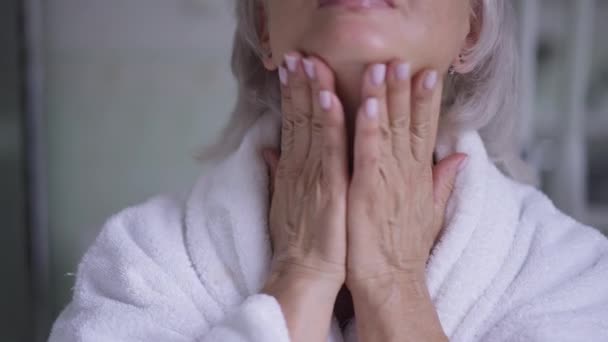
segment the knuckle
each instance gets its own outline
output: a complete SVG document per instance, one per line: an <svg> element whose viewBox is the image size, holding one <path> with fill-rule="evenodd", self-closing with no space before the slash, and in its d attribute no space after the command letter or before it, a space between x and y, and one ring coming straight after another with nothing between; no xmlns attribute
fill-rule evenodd
<svg viewBox="0 0 608 342"><path fill-rule="evenodd" d="M387 96L387 91L386 93L387 88L386 85L377 88L369 91L369 95L368 96L376 98L382 106L386 104Z"/></svg>
<svg viewBox="0 0 608 342"><path fill-rule="evenodd" d="M293 148L294 144L293 139L291 138L283 138L281 141L281 149L283 154L289 154Z"/></svg>
<svg viewBox="0 0 608 342"><path fill-rule="evenodd" d="M292 103L292 98L290 94L286 95L282 95L281 98L281 107L283 111L288 111Z"/></svg>
<svg viewBox="0 0 608 342"><path fill-rule="evenodd" d="M432 92L428 91L417 91L415 92L414 93L413 98L416 104L416 108L419 108L424 106L428 104L432 98Z"/></svg>
<svg viewBox="0 0 608 342"><path fill-rule="evenodd" d="M309 120L305 110L301 108L295 108L294 111L294 119L293 119L295 127L299 128L307 125Z"/></svg>
<svg viewBox="0 0 608 342"><path fill-rule="evenodd" d="M395 133L400 131L402 132L407 128L408 128L410 123L408 118L406 114L397 114L391 121L391 126L393 130Z"/></svg>
<svg viewBox="0 0 608 342"><path fill-rule="evenodd" d="M331 186L328 187L327 196L329 200L329 202L333 204L342 202L344 200L346 191L338 184L331 182Z"/></svg>
<svg viewBox="0 0 608 342"><path fill-rule="evenodd" d="M408 132L402 129L392 129L391 135L392 134L391 138L394 147L398 147L400 151L400 149L411 144L410 138L406 132Z"/></svg>
<svg viewBox="0 0 608 342"><path fill-rule="evenodd" d="M379 159L377 156L368 154L364 154L359 156L356 158L355 167L359 169L366 169L375 168L379 163Z"/></svg>
<svg viewBox="0 0 608 342"><path fill-rule="evenodd" d="M317 92L322 89L321 88L320 82L317 75L317 77L314 79L308 79L307 82L309 89L315 92L315 93L319 93Z"/></svg>
<svg viewBox="0 0 608 342"><path fill-rule="evenodd" d="M283 161L278 164L276 172L276 177L279 179L295 179L299 176L300 172L300 169L294 164L286 160Z"/></svg>
<svg viewBox="0 0 608 342"><path fill-rule="evenodd" d="M344 152L342 148L339 144L331 142L326 142L323 146L323 152L326 157L330 160L332 160L341 156Z"/></svg>
<svg viewBox="0 0 608 342"><path fill-rule="evenodd" d="M308 81L304 78L297 76L296 76L292 78L292 82L290 82L290 90L291 92L300 91L307 89L308 89L309 85Z"/></svg>
<svg viewBox="0 0 608 342"><path fill-rule="evenodd" d="M327 186L324 187L325 195L327 199L328 205L335 208L341 206L346 196L347 192L347 187L346 182L341 179L345 179L345 177L329 177L332 179L326 180Z"/></svg>
<svg viewBox="0 0 608 342"><path fill-rule="evenodd" d="M282 101L280 109L281 111L283 120L285 120L287 118L291 118L292 116L293 111L292 109L293 107L291 101Z"/></svg>
<svg viewBox="0 0 608 342"><path fill-rule="evenodd" d="M378 136L382 138L382 141L389 141L391 137L391 132L390 128L386 125L381 125L378 129Z"/></svg>
<svg viewBox="0 0 608 342"><path fill-rule="evenodd" d="M314 117L312 121L312 133L315 135L321 135L323 132L324 126L322 121L318 117Z"/></svg>
<svg viewBox="0 0 608 342"><path fill-rule="evenodd" d="M397 144L393 146L392 152L393 156L398 163L399 165L403 165L407 163L408 159L407 160L408 150L401 144ZM402 171L401 174L402 174L406 173Z"/></svg>
<svg viewBox="0 0 608 342"><path fill-rule="evenodd" d="M293 118L289 115L285 115L284 113L282 120L282 127L284 131L288 131L292 130L294 126L294 122Z"/></svg>
<svg viewBox="0 0 608 342"><path fill-rule="evenodd" d="M412 151L412 154L413 160L419 164L423 164L425 159L424 157L424 153L419 149L414 148Z"/></svg>
<svg viewBox="0 0 608 342"><path fill-rule="evenodd" d="M428 134L430 130L430 123L427 121L424 121L413 124L411 127L411 132L412 137L416 143L420 143L424 142L425 138Z"/></svg>
<svg viewBox="0 0 608 342"><path fill-rule="evenodd" d="M279 89L281 89L281 96L283 100L283 101L287 101L291 100L292 97L291 92L289 87L283 86Z"/></svg>
<svg viewBox="0 0 608 342"><path fill-rule="evenodd" d="M361 128L359 133L359 137L362 139L367 140L371 140L376 139L379 135L379 127L377 126L372 125L368 125L366 126Z"/></svg>

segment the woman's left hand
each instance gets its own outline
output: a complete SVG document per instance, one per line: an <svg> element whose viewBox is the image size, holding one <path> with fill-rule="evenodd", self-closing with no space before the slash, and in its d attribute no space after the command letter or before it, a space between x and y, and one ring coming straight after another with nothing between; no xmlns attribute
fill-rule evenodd
<svg viewBox="0 0 608 342"><path fill-rule="evenodd" d="M370 66L364 77L362 93L362 105L356 121L354 149L354 168L348 196L348 247L346 284L352 293L358 322L369 328L377 318L384 325L390 324L380 311L392 311L387 306L412 311L413 315L424 316L423 308L438 323L425 285L425 266L443 223L445 207L451 194L457 172L466 160L467 155L455 154L443 160L433 167L433 155L438 125L442 91L442 80L437 72L426 70L411 78L409 64L393 62L388 65L378 64ZM381 336L370 331L379 329L364 329L359 332L362 339L390 340L388 331L399 327L393 327ZM405 328L404 317L409 315L405 312L391 313L399 316L400 325ZM418 336L425 340L430 336ZM413 316L410 322L418 321Z"/></svg>

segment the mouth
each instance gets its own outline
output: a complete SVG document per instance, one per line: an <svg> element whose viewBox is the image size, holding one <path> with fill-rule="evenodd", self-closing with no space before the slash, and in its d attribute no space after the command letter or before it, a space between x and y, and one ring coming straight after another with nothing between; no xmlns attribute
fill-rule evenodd
<svg viewBox="0 0 608 342"><path fill-rule="evenodd" d="M353 10L376 9L390 9L395 8L394 0L319 0L318 5L319 8L334 7L342 7Z"/></svg>

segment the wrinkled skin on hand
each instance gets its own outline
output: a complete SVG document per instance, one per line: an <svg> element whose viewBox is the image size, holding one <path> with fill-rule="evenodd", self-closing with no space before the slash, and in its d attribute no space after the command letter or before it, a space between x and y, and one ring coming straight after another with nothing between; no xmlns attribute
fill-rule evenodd
<svg viewBox="0 0 608 342"><path fill-rule="evenodd" d="M357 115L353 136L354 144L349 149L345 117L342 105L335 94L333 72L319 59L292 53L286 57L286 67L280 68L283 118L281 154L276 151L266 151L265 157L270 167L273 187L270 217L270 231L274 254L272 274L278 277L282 274L295 272L306 277L329 280L338 289L345 283L351 291L368 288L387 278L402 281L423 279L426 262L442 227L445 208L453 187L457 171L464 165L465 155L453 154L433 166L433 155L440 113L442 80L435 70L422 70L412 77L409 63L396 60L386 64L370 65L364 76L361 93L363 102ZM352 177L348 169L349 155L353 157Z"/></svg>
<svg viewBox="0 0 608 342"><path fill-rule="evenodd" d="M348 181L346 136L343 113L339 103L333 94L334 81L332 72L319 59L309 58L304 62L298 53L289 55L286 67L281 68L283 82L281 86L283 119L280 158L276 151L266 151L265 158L270 164L273 181L273 191L269 223L274 256L272 274L282 274L286 272L297 272L300 276L325 279L339 287L343 284L345 277L346 249L346 201ZM319 99L321 90L326 90L324 101L333 104L330 110L323 109ZM305 67L315 72L312 78L306 75Z"/></svg>
<svg viewBox="0 0 608 342"><path fill-rule="evenodd" d="M377 277L423 277L424 269L430 253L442 227L445 207L452 190L455 176L460 164L466 156L461 154L452 155L433 167L433 156L440 113L442 81L436 71L423 70L412 78L409 64L397 60L387 64L375 64L370 66L363 81L362 92L363 103L357 116L354 147L354 170L349 189L347 213L348 239L347 283L351 289Z"/></svg>

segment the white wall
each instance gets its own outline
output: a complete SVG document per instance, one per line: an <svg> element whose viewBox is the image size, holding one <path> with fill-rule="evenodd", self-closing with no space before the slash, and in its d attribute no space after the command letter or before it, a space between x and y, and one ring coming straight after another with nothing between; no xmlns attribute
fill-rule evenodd
<svg viewBox="0 0 608 342"><path fill-rule="evenodd" d="M195 180L199 168L192 156L201 145L211 142L224 122L233 103L235 91L229 68L229 55L233 30L231 2L224 0L103 0L50 0L46 6L46 80L49 160L50 166L50 226L51 268L55 314L69 299L74 277L66 274L76 272L76 263L97 233L102 222L110 215L131 204L137 203L156 193L185 189Z"/></svg>

